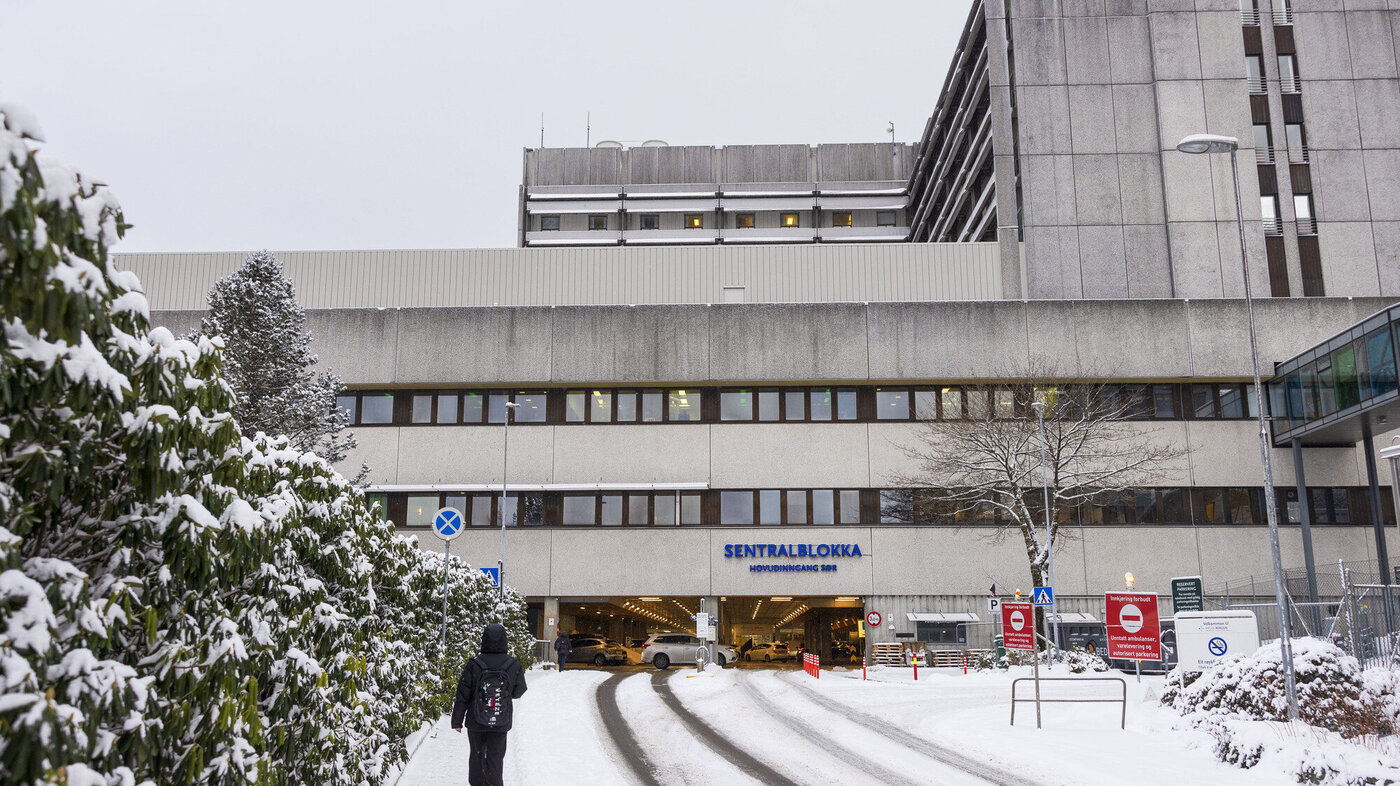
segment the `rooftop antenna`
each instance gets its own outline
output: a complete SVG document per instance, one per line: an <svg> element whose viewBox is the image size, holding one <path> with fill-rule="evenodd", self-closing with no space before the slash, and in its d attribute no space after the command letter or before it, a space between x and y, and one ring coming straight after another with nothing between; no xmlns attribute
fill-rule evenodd
<svg viewBox="0 0 1400 786"><path fill-rule="evenodd" d="M541 115L540 126L540 147L543 148L544 146L544 134L545 130L544 125L544 114L542 111Z"/></svg>
<svg viewBox="0 0 1400 786"><path fill-rule="evenodd" d="M897 157L897 145L895 139L895 125L893 121L888 121L887 133L889 133L891 137L891 151L892 157Z"/></svg>
<svg viewBox="0 0 1400 786"><path fill-rule="evenodd" d="M591 111L586 114L586 143L585 147L591 147Z"/></svg>

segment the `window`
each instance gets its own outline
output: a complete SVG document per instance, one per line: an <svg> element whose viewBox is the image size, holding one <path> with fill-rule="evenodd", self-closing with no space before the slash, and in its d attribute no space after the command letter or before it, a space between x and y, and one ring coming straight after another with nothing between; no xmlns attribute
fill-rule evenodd
<svg viewBox="0 0 1400 786"><path fill-rule="evenodd" d="M702 499L700 493L682 493L680 497L680 524L687 526L701 525L702 521Z"/></svg>
<svg viewBox="0 0 1400 786"><path fill-rule="evenodd" d="M915 416L917 420L929 421L937 419L937 392L932 390L920 390L914 392Z"/></svg>
<svg viewBox="0 0 1400 786"><path fill-rule="evenodd" d="M653 509L653 524L657 526L673 526L677 523L676 519L677 509L676 493L659 493L655 495Z"/></svg>
<svg viewBox="0 0 1400 786"><path fill-rule="evenodd" d="M892 226L896 226L896 215L895 211L877 211L875 215L876 225L880 227Z"/></svg>
<svg viewBox="0 0 1400 786"><path fill-rule="evenodd" d="M639 217L639 228L643 230L656 230L660 228L659 214L641 214Z"/></svg>
<svg viewBox="0 0 1400 786"><path fill-rule="evenodd" d="M1300 88L1297 69L1296 59L1293 54L1279 54L1277 58L1280 77L1280 86L1282 91L1286 93L1293 92L1298 92Z"/></svg>
<svg viewBox="0 0 1400 786"><path fill-rule="evenodd" d="M810 420L815 421L828 421L832 419L833 390L827 389L813 389L810 393Z"/></svg>
<svg viewBox="0 0 1400 786"><path fill-rule="evenodd" d="M600 523L605 526L620 526L623 522L623 496L619 494L604 494L599 496Z"/></svg>
<svg viewBox="0 0 1400 786"><path fill-rule="evenodd" d="M697 391L675 390L668 393L668 420L672 422L699 422L701 418L701 394Z"/></svg>
<svg viewBox="0 0 1400 786"><path fill-rule="evenodd" d="M876 417L880 420L908 420L910 415L909 398L909 391L904 389L889 389L877 388L875 392L876 400Z"/></svg>
<svg viewBox="0 0 1400 786"><path fill-rule="evenodd" d="M789 524L807 524L807 492L803 490L787 490L786 495L786 510L785 521Z"/></svg>
<svg viewBox="0 0 1400 786"><path fill-rule="evenodd" d="M855 390L838 390L836 394L837 413L837 420L855 421L858 417L857 400L857 394Z"/></svg>
<svg viewBox="0 0 1400 786"><path fill-rule="evenodd" d="M768 422L780 420L780 404L781 400L779 391L761 391L757 394L758 400L758 420Z"/></svg>
<svg viewBox="0 0 1400 786"><path fill-rule="evenodd" d="M1298 231L1300 235L1316 234L1317 230L1316 224L1313 214L1313 206L1311 194L1295 194L1293 198Z"/></svg>
<svg viewBox="0 0 1400 786"><path fill-rule="evenodd" d="M1364 340L1367 362L1367 372L1362 383L1362 395L1368 398L1380 395L1396 388L1397 380L1395 354L1393 350L1391 332L1385 327L1381 327L1367 335Z"/></svg>
<svg viewBox="0 0 1400 786"><path fill-rule="evenodd" d="M780 226L786 228L794 228L800 226L798 214L794 212L790 212L788 213L782 213L780 217Z"/></svg>
<svg viewBox="0 0 1400 786"><path fill-rule="evenodd" d="M1256 159L1259 162L1271 162L1273 159L1271 139L1268 125L1264 123L1255 123L1253 127L1254 144Z"/></svg>
<svg viewBox="0 0 1400 786"><path fill-rule="evenodd" d="M1277 235L1281 233L1281 224L1279 220L1278 205L1278 197L1274 195L1262 195L1260 198L1261 216L1265 233Z"/></svg>
<svg viewBox="0 0 1400 786"><path fill-rule="evenodd" d="M611 422L612 406L612 392L594 390L589 398L590 403L589 420L594 423L604 423Z"/></svg>
<svg viewBox="0 0 1400 786"><path fill-rule="evenodd" d="M782 524L782 492L778 490L762 490L758 492L759 510L759 518L758 523L762 525L775 525Z"/></svg>
<svg viewBox="0 0 1400 786"><path fill-rule="evenodd" d="M565 494L562 501L562 525L593 525L597 523L596 499L595 495L585 495Z"/></svg>
<svg viewBox="0 0 1400 786"><path fill-rule="evenodd" d="M488 527L496 524L493 509L494 494L475 494L471 499L470 513L472 526Z"/></svg>
<svg viewBox="0 0 1400 786"><path fill-rule="evenodd" d="M807 395L803 390L788 390L783 393L784 405L784 419L788 421L802 421L806 418L805 407Z"/></svg>
<svg viewBox="0 0 1400 786"><path fill-rule="evenodd" d="M684 219L684 227L687 229L699 229L703 228L703 214L685 214Z"/></svg>
<svg viewBox="0 0 1400 786"><path fill-rule="evenodd" d="M835 523L835 492L831 490L812 490L812 525L830 525Z"/></svg>
<svg viewBox="0 0 1400 786"><path fill-rule="evenodd" d="M1220 409L1220 417L1228 419L1238 419L1244 417L1243 404L1243 399L1239 385L1223 385L1218 387L1218 398Z"/></svg>
<svg viewBox="0 0 1400 786"><path fill-rule="evenodd" d="M354 394L341 395L336 397L336 406L347 415L347 423L353 424L357 422L358 406L358 396Z"/></svg>
<svg viewBox="0 0 1400 786"><path fill-rule="evenodd" d="M440 395L436 396L436 409L435 422L440 424L457 422L458 400L458 396L454 394L448 395Z"/></svg>
<svg viewBox="0 0 1400 786"><path fill-rule="evenodd" d="M546 404L548 396L544 391L538 392L519 392L514 395L514 402L520 405L514 410L513 421L518 423L525 422L534 422L541 423L546 422L547 412Z"/></svg>
<svg viewBox="0 0 1400 786"><path fill-rule="evenodd" d="M1308 157L1305 142L1303 124L1290 123L1285 125L1285 131L1290 163L1308 163Z"/></svg>
<svg viewBox="0 0 1400 786"><path fill-rule="evenodd" d="M752 525L754 521L753 502L754 504L753 492L747 491L725 491L720 493L720 523L726 525Z"/></svg>
<svg viewBox="0 0 1400 786"><path fill-rule="evenodd" d="M520 519L517 523L523 526L541 526L544 522L544 495L539 493L524 493L516 495L511 501L512 505L510 512L514 513L514 505L518 504L520 508Z"/></svg>
<svg viewBox="0 0 1400 786"><path fill-rule="evenodd" d="M361 424L388 424L393 422L393 409L394 397L393 393L366 393L361 398Z"/></svg>
<svg viewBox="0 0 1400 786"><path fill-rule="evenodd" d="M885 524L914 524L913 505L913 491L904 489L882 490L880 494L880 523Z"/></svg>
<svg viewBox="0 0 1400 786"><path fill-rule="evenodd" d="M752 391L746 390L727 390L720 393L720 421L753 421L753 398Z"/></svg>
<svg viewBox="0 0 1400 786"><path fill-rule="evenodd" d="M648 525L650 521L650 497L646 494L627 494L626 524L634 526Z"/></svg>
<svg viewBox="0 0 1400 786"><path fill-rule="evenodd" d="M845 524L859 524L861 520L860 511L860 492L856 490L844 490L839 492L840 506L840 523Z"/></svg>
<svg viewBox="0 0 1400 786"><path fill-rule="evenodd" d="M852 212L832 212L832 227L852 227Z"/></svg>
<svg viewBox="0 0 1400 786"><path fill-rule="evenodd" d="M417 424L432 422L432 412L433 396L429 395L412 395L411 418L411 422Z"/></svg>
<svg viewBox="0 0 1400 786"><path fill-rule="evenodd" d="M605 215L589 215L589 231L607 230L608 216L604 214Z"/></svg>
<svg viewBox="0 0 1400 786"><path fill-rule="evenodd" d="M1262 57L1258 55L1248 55L1245 57L1246 63L1246 72L1249 92L1257 93L1261 93L1265 91L1264 84L1264 78L1262 62Z"/></svg>
<svg viewBox="0 0 1400 786"><path fill-rule="evenodd" d="M366 508L380 521L383 521L387 514L388 506L388 494L381 492L371 492L364 495Z"/></svg>
<svg viewBox="0 0 1400 786"><path fill-rule="evenodd" d="M751 213L739 213L735 215L735 228L754 228L755 224L755 214Z"/></svg>
<svg viewBox="0 0 1400 786"><path fill-rule="evenodd" d="M439 498L436 494L431 496L409 496L407 500L407 516L404 526L430 526L439 508Z"/></svg>
<svg viewBox="0 0 1400 786"><path fill-rule="evenodd" d="M482 422L484 406L484 395L477 393L468 393L463 396L462 417L462 423L478 423Z"/></svg>
<svg viewBox="0 0 1400 786"><path fill-rule="evenodd" d="M566 407L565 416L566 422L586 422L587 418L587 394L583 391L571 391L566 394Z"/></svg>
<svg viewBox="0 0 1400 786"><path fill-rule="evenodd" d="M940 395L941 401L941 420L953 420L960 419L963 415L961 390L955 388L943 388Z"/></svg>
<svg viewBox="0 0 1400 786"><path fill-rule="evenodd" d="M1016 406L1015 395L1013 391L1004 389L999 389L994 392L995 416L998 419L1011 419L1016 417Z"/></svg>
<svg viewBox="0 0 1400 786"><path fill-rule="evenodd" d="M560 216L556 215L542 215L540 218L540 231L558 231L560 228Z"/></svg>
<svg viewBox="0 0 1400 786"><path fill-rule="evenodd" d="M638 413L637 410L637 393L634 391L619 391L616 395L616 418L617 422L636 422Z"/></svg>
<svg viewBox="0 0 1400 786"><path fill-rule="evenodd" d="M663 422L663 393L659 391L643 391L641 395L642 403L642 422Z"/></svg>

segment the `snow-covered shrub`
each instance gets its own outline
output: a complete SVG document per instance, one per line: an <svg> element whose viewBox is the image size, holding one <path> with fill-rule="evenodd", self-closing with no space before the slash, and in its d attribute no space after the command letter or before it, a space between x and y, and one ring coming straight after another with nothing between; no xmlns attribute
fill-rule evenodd
<svg viewBox="0 0 1400 786"><path fill-rule="evenodd" d="M1109 664L1097 654L1076 649L1064 652L1064 661L1068 667L1070 672L1075 674L1105 672L1109 670Z"/></svg>
<svg viewBox="0 0 1400 786"><path fill-rule="evenodd" d="M1391 712L1368 686L1359 663L1334 645L1317 639L1302 638L1293 640L1295 678L1300 719L1311 725L1337 732L1345 737L1393 734L1395 729ZM1251 655L1228 659L1202 673L1182 690L1169 689L1162 698L1184 714L1233 717L1260 720L1286 720L1287 702L1279 643L1273 642L1262 647ZM1172 686L1178 675L1174 671L1167 681ZM1377 681L1376 690L1384 690L1385 686Z"/></svg>
<svg viewBox="0 0 1400 786"><path fill-rule="evenodd" d="M1360 745L1333 732L1311 726L1273 721L1260 721L1216 715L1203 717L1194 725L1214 737L1214 753L1219 760L1240 768L1280 772L1292 782L1330 786L1369 786L1400 783L1400 768L1397 764L1396 747L1387 740Z"/></svg>
<svg viewBox="0 0 1400 786"><path fill-rule="evenodd" d="M37 154L38 129L23 111L0 103L0 431L0 771L6 784L380 784L405 757L402 742L422 721L446 710L437 626L425 625L424 597L411 582L425 555L366 507L363 494L315 455L288 449L285 439L243 439L230 413L233 395L220 375L220 339L178 340L165 328L152 328L137 278L112 268L106 251L124 230L116 200L72 169ZM516 641L525 636L523 604L509 592L507 622ZM462 587L474 586L477 574L458 562L450 572ZM472 609L480 599L459 589L448 598Z"/></svg>

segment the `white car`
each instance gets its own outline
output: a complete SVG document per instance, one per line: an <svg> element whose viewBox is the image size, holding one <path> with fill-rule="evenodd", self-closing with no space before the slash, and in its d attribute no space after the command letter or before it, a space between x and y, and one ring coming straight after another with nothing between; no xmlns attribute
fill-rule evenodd
<svg viewBox="0 0 1400 786"><path fill-rule="evenodd" d="M751 661L760 660L765 662L793 660L794 656L785 643L760 643L755 645L745 654L743 659Z"/></svg>
<svg viewBox="0 0 1400 786"><path fill-rule="evenodd" d="M670 633L672 634L652 634L642 646L641 655L642 662L654 666L659 669L666 669L673 663L683 666L695 664L697 650L703 645L702 641L695 635ZM722 667L736 660L735 652L728 646L715 644L715 663Z"/></svg>

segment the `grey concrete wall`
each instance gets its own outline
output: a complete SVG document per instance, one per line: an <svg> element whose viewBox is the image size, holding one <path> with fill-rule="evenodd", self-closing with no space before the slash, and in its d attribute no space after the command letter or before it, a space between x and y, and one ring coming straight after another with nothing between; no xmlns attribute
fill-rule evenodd
<svg viewBox="0 0 1400 786"><path fill-rule="evenodd" d="M994 582L1002 595L1031 588L1024 550L1016 532L1000 538L994 528L950 527L731 527L719 528L509 530L507 541L507 584L531 597L563 597L701 595L750 596L799 595L926 596L923 611L972 611L985 617L984 593ZM1137 589L1169 595L1172 576L1203 575L1208 587L1256 576L1262 588L1272 575L1266 527L1148 527L1087 527L1067 534L1056 553L1056 577L1060 596L1094 596L1121 587L1124 572L1135 573ZM780 558L724 558L724 545L744 543L805 544L832 543L859 544L863 557L815 560L838 566L834 572L753 573L748 565L806 561ZM1337 559L1374 560L1374 537L1367 527L1316 527L1313 531L1319 571L1334 569ZM494 566L499 556L498 530L470 530L451 544L452 552L476 566ZM1283 527L1280 545L1285 566L1302 566L1301 537L1298 527ZM423 548L441 551L441 543L430 535L420 537ZM1391 533L1388 546L1394 554L1400 538Z"/></svg>

